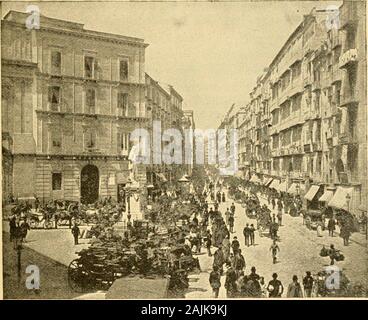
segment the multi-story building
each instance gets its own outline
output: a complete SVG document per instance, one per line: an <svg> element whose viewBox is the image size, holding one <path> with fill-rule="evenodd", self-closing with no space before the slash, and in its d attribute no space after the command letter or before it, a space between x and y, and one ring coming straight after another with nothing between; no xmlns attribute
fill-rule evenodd
<svg viewBox="0 0 368 320"><path fill-rule="evenodd" d="M345 1L339 10L339 20L334 24L325 23L331 12L313 10L310 14L306 15L301 23L291 35L263 74L250 94L250 103L246 105L244 121L238 127L244 132L239 143L243 145L239 157L243 159L242 169L251 171L247 178L255 174L266 183L272 183L272 187L284 192L306 194L306 199L311 201L318 195L322 195L320 201L333 208L344 209L359 215L358 209L366 210L367 184L367 150L366 143L367 135L366 74L365 3L357 1Z"/></svg>
<svg viewBox="0 0 368 320"><path fill-rule="evenodd" d="M184 139L184 129L194 126L194 116L193 111L188 111L182 109L183 99L181 95L175 90L173 86L160 83L147 74L145 75L146 87L146 97L147 113L150 120L148 126L152 131L155 120L160 122L161 136L160 141L152 141L158 137L152 133L151 135L151 163L147 168L147 178L154 186L159 182L165 182L178 179L185 173L190 174L192 167L185 166L185 146L183 142L182 146L182 159L183 163L179 164L167 164L164 159L165 155L173 158L174 154L165 154L166 146L171 142L165 141L164 131L168 129L174 129L179 130ZM159 148L156 147L159 143ZM154 159L161 159L157 161Z"/></svg>
<svg viewBox="0 0 368 320"><path fill-rule="evenodd" d="M16 197L26 197L35 195L41 199L66 199L92 202L102 197L117 198L119 186L123 187L130 174L128 157L131 146L129 135L133 129L146 126L147 120L144 90L145 86L145 77L144 68L146 43L141 39L87 30L81 24L41 16L39 29L28 30L25 22L28 15L20 12L10 11L2 20L2 126L3 146L10 155L11 163L7 162L6 181L5 194L12 194ZM145 170L136 170L135 180L145 182Z"/></svg>
<svg viewBox="0 0 368 320"><path fill-rule="evenodd" d="M223 168L236 169L233 164L237 162L238 169L238 173L242 175L242 173L239 167L243 167L243 158L244 152L243 145L242 132L239 131L240 123L242 123L245 116L245 111L244 106L246 105L242 102L237 103L233 103L225 116L222 120L218 129L221 130L226 130L224 135L217 133L217 162L219 166ZM237 134L234 137L234 132ZM240 155L239 150L242 150ZM233 139L237 137L237 140Z"/></svg>

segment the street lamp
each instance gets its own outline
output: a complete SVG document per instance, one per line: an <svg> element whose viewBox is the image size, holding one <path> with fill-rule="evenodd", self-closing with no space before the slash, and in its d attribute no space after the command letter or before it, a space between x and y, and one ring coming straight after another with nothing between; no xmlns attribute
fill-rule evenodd
<svg viewBox="0 0 368 320"><path fill-rule="evenodd" d="M128 212L127 216L128 220L128 225L132 224L131 223L131 219L130 204L130 196L131 190L130 188L132 184L132 182L130 178L129 177L125 187L125 193L127 208Z"/></svg>

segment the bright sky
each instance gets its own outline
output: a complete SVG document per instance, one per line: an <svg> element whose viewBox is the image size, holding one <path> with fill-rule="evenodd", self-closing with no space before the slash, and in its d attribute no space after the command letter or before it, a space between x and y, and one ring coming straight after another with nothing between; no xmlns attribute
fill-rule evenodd
<svg viewBox="0 0 368 320"><path fill-rule="evenodd" d="M2 2L2 17L11 9L25 12L27 4L39 4L41 14L55 18L84 23L86 29L115 33L142 38L150 45L146 50L146 72L160 82L172 84L185 99L185 109L193 109L197 128L216 128L232 103L239 101L248 101L249 94L262 70L267 67L291 33L301 21L303 14L307 14L316 6L322 9L338 2L271 1L273 2L172 2L168 3L158 2L154 3L140 2L110 2L46 3Z"/></svg>

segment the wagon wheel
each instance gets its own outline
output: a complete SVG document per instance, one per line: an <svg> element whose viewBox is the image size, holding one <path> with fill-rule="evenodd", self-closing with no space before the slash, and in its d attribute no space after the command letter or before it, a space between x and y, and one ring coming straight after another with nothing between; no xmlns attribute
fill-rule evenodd
<svg viewBox="0 0 368 320"><path fill-rule="evenodd" d="M68 282L69 286L73 291L81 293L85 291L91 284L89 280L89 275L88 273L79 262L79 260L75 258L70 264L68 268Z"/></svg>

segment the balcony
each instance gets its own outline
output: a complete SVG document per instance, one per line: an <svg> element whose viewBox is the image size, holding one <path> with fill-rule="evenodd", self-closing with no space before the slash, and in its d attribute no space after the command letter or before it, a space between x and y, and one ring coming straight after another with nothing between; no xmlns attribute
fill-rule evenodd
<svg viewBox="0 0 368 320"><path fill-rule="evenodd" d="M358 105L359 101L356 96L355 92L347 92L347 90L341 95L340 99L340 103L339 107L346 107Z"/></svg>
<svg viewBox="0 0 368 320"><path fill-rule="evenodd" d="M311 148L311 144L309 143L305 143L307 144L304 144L303 148L305 153L310 153L312 149Z"/></svg>
<svg viewBox="0 0 368 320"><path fill-rule="evenodd" d="M351 66L355 65L358 61L358 54L357 49L353 48L355 49L350 49L345 52L340 56L339 63L339 68L348 68Z"/></svg>

